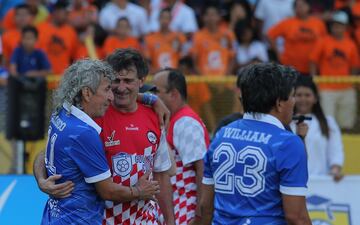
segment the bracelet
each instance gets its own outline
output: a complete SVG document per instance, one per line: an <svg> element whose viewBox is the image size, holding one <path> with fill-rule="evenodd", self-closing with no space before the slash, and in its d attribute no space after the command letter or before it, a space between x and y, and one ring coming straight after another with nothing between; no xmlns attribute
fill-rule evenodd
<svg viewBox="0 0 360 225"><path fill-rule="evenodd" d="M132 188L133 187L129 186L131 195L131 197L134 197L134 193Z"/></svg>
<svg viewBox="0 0 360 225"><path fill-rule="evenodd" d="M140 200L142 195L140 190L139 187L137 187L136 185L134 186L135 188L138 192L138 198L140 198Z"/></svg>
<svg viewBox="0 0 360 225"><path fill-rule="evenodd" d="M148 93L144 93L142 99L142 101L141 102L146 105L153 106L156 102L158 99L158 97L156 95Z"/></svg>

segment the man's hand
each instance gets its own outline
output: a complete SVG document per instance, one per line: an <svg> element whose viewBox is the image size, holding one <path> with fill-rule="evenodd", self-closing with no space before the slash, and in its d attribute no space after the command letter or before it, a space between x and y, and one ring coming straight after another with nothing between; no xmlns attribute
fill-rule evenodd
<svg viewBox="0 0 360 225"><path fill-rule="evenodd" d="M134 189L138 192L137 195L141 200L152 200L156 201L154 195L160 193L160 189L159 182L157 181L153 181L149 180L150 172L147 172L139 179Z"/></svg>
<svg viewBox="0 0 360 225"><path fill-rule="evenodd" d="M170 117L170 113L169 109L168 109L160 98L158 98L153 107L154 110L158 116L160 123L161 128L163 128L167 129L169 123Z"/></svg>
<svg viewBox="0 0 360 225"><path fill-rule="evenodd" d="M200 220L202 219L196 216L190 220L188 224L189 225L197 225L201 224L202 221Z"/></svg>
<svg viewBox="0 0 360 225"><path fill-rule="evenodd" d="M60 179L63 176L59 175L54 175L50 176L46 179L39 179L38 183L41 190L42 191L56 198L65 198L71 196L71 193L74 189L74 183L71 181L67 181L63 183L57 184L55 184L55 181Z"/></svg>

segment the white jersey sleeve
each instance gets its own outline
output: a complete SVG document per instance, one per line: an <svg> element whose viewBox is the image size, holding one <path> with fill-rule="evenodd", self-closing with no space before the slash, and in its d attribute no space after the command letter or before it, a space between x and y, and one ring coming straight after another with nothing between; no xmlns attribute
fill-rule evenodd
<svg viewBox="0 0 360 225"><path fill-rule="evenodd" d="M162 130L160 139L159 146L155 154L154 164L154 168L153 171L156 172L161 172L169 170L171 166L171 161L169 153L169 149L168 144L166 138L166 134L164 130Z"/></svg>
<svg viewBox="0 0 360 225"><path fill-rule="evenodd" d="M203 159L207 149L205 141L205 137L204 130L200 123L192 117L185 116L178 120L174 125L173 140L174 145L177 150L182 161L184 165Z"/></svg>

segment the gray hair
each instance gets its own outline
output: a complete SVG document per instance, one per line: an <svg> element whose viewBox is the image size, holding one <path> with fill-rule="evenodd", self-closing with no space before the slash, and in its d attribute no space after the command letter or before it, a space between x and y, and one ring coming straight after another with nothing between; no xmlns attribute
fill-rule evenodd
<svg viewBox="0 0 360 225"><path fill-rule="evenodd" d="M111 81L115 79L115 75L114 71L109 64L103 61L99 60L88 59L84 59L76 62L69 67L65 72L58 89L55 93L54 98L54 109L56 114L60 111L64 103L70 104L82 109L81 104L82 99L81 88L88 87L95 94L101 82L101 78L106 78Z"/></svg>

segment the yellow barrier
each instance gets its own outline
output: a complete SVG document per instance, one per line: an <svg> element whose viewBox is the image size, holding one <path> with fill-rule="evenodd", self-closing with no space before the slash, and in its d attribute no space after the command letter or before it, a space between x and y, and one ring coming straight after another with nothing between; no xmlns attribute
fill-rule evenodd
<svg viewBox="0 0 360 225"><path fill-rule="evenodd" d="M217 77L211 76L210 76L188 75L187 74L186 79L188 83L204 83L202 82L208 83L235 84L236 80L236 76L234 75L220 76L221 77L215 76ZM316 83L351 83L356 84L360 83L360 77L358 76L315 76L314 79ZM52 83L52 81L56 83L60 81L61 77L62 76L56 75L51 75L47 77L48 82ZM147 80L151 80L151 76L148 76Z"/></svg>

